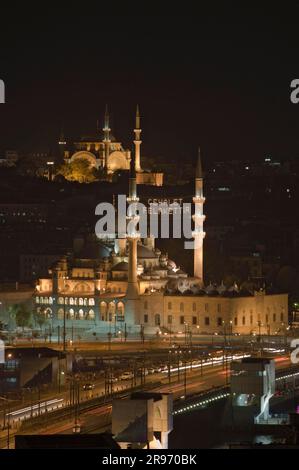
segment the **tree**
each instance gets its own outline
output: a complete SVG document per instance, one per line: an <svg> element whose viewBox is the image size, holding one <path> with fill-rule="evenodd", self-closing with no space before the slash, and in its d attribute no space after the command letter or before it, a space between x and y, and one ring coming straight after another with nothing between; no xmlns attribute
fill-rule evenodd
<svg viewBox="0 0 299 470"><path fill-rule="evenodd" d="M34 315L34 319L35 323L39 326L40 330L46 323L47 325L46 310L44 307L43 311L39 312L35 312Z"/></svg>
<svg viewBox="0 0 299 470"><path fill-rule="evenodd" d="M93 182L97 180L97 172L96 168L92 167L88 160L82 158L78 158L69 163L63 164L58 170L57 174L61 174L66 179L70 181L76 181L80 183L89 183Z"/></svg>
<svg viewBox="0 0 299 470"><path fill-rule="evenodd" d="M13 308L15 315L15 320L18 327L22 327L23 331L25 327L30 325L31 316L31 312L28 310L24 304L19 304L21 305L14 305Z"/></svg>

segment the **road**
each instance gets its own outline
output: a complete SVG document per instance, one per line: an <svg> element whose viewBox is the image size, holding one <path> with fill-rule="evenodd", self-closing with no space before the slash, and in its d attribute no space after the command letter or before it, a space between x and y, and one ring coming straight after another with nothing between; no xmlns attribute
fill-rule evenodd
<svg viewBox="0 0 299 470"><path fill-rule="evenodd" d="M195 369L186 369L186 381L185 379L185 370L180 370L180 381L178 381L178 372L172 375L170 384L169 378L167 373L154 374L155 377L147 376L148 382L155 380L163 383L152 390L155 391L169 393L173 393L174 399L183 399L186 391L186 396L195 394L216 387L225 385L229 376L229 369L224 369L222 364L203 367L203 370L199 367ZM108 427L109 427L111 419L111 404L107 404L81 414L79 420L82 427L82 432L99 432ZM67 434L72 432L74 421L72 421L55 424L44 429L40 433L49 434L53 434L62 433ZM283 356L275 358L277 370L288 367L290 364L289 356ZM96 391L100 391L103 384L98 383ZM130 384L127 385L129 390Z"/></svg>

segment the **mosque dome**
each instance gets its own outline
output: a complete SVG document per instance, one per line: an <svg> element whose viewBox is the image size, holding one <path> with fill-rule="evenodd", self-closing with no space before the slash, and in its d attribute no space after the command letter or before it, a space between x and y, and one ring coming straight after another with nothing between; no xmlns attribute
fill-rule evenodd
<svg viewBox="0 0 299 470"><path fill-rule="evenodd" d="M227 289L223 282L222 280L222 282L217 288L217 292L218 290L219 295L223 295L226 291Z"/></svg>
<svg viewBox="0 0 299 470"><path fill-rule="evenodd" d="M145 259L158 258L158 256L150 249L141 244L138 244L137 249L137 256L138 258Z"/></svg>
<svg viewBox="0 0 299 470"><path fill-rule="evenodd" d="M168 266L169 270L176 269L176 263L172 260L168 259L167 264L167 268Z"/></svg>
<svg viewBox="0 0 299 470"><path fill-rule="evenodd" d="M128 271L128 263L124 261L117 263L116 265L112 267L111 271L115 272L116 271L120 271L124 272Z"/></svg>
<svg viewBox="0 0 299 470"><path fill-rule="evenodd" d="M111 253L110 249L105 245L104 244L90 241L86 243L86 244L82 249L77 256L78 258L85 259L98 259L109 258Z"/></svg>

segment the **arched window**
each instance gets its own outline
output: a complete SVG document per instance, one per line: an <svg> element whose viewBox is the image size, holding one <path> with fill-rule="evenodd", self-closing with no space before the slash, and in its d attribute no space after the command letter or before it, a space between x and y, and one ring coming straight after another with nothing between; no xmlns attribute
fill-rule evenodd
<svg viewBox="0 0 299 470"><path fill-rule="evenodd" d="M103 301L100 304L100 317L102 321L107 321L107 303Z"/></svg>
<svg viewBox="0 0 299 470"><path fill-rule="evenodd" d="M72 309L69 309L69 315L71 319L73 319L75 315L74 309L70 308Z"/></svg>
<svg viewBox="0 0 299 470"><path fill-rule="evenodd" d="M93 309L90 309L88 313L89 320L90 319L94 319L95 317L95 313Z"/></svg>
<svg viewBox="0 0 299 470"><path fill-rule="evenodd" d="M40 298L38 297L36 297L36 300L35 300L38 305L40 302Z"/></svg>
<svg viewBox="0 0 299 470"><path fill-rule="evenodd" d="M95 305L95 301L94 298L90 298L88 302L88 303L90 306L94 306Z"/></svg>
<svg viewBox="0 0 299 470"><path fill-rule="evenodd" d="M53 298L51 297L49 297L49 304L51 304L52 306L53 302Z"/></svg>
<svg viewBox="0 0 299 470"><path fill-rule="evenodd" d="M51 309L49 308L48 307L45 311L45 317L48 318L52 318L52 316L53 314Z"/></svg>
<svg viewBox="0 0 299 470"><path fill-rule="evenodd" d="M79 298L79 305L82 306L83 304L83 298Z"/></svg>
<svg viewBox="0 0 299 470"><path fill-rule="evenodd" d="M86 298L84 298L83 303L84 306L87 306L88 304L88 299Z"/></svg>
<svg viewBox="0 0 299 470"><path fill-rule="evenodd" d="M119 321L119 317L124 317L124 303L122 302L118 302L117 307L117 315Z"/></svg>
<svg viewBox="0 0 299 470"><path fill-rule="evenodd" d="M155 324L156 326L160 326L160 314L155 314Z"/></svg>
<svg viewBox="0 0 299 470"><path fill-rule="evenodd" d="M63 305L64 304L64 300L63 297L59 297L58 299L58 303L59 305Z"/></svg>
<svg viewBox="0 0 299 470"><path fill-rule="evenodd" d="M64 310L61 308L59 308L57 312L57 315L58 319L63 319L64 315Z"/></svg>
<svg viewBox="0 0 299 470"><path fill-rule="evenodd" d="M84 313L83 309L79 309L79 318L80 320L84 318Z"/></svg>
<svg viewBox="0 0 299 470"><path fill-rule="evenodd" d="M244 316L242 317L242 321L243 327L245 325L246 321L246 317Z"/></svg>
<svg viewBox="0 0 299 470"><path fill-rule="evenodd" d="M116 310L116 307L114 302L110 302L108 308L109 314L114 315Z"/></svg>
<svg viewBox="0 0 299 470"><path fill-rule="evenodd" d="M70 305L74 305L74 299L71 297L70 296L69 303Z"/></svg>

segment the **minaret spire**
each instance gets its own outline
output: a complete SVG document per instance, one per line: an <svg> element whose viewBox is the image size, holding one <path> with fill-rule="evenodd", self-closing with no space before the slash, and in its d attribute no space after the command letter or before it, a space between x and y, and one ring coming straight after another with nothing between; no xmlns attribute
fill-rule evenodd
<svg viewBox="0 0 299 470"><path fill-rule="evenodd" d="M198 156L196 170L196 178L203 178L202 168L201 155L201 151L199 146L198 149Z"/></svg>
<svg viewBox="0 0 299 470"><path fill-rule="evenodd" d="M67 143L65 137L63 124L61 125L60 134L59 141L58 141L60 157L60 162L58 163L62 163L64 159L65 155L65 151Z"/></svg>
<svg viewBox="0 0 299 470"><path fill-rule="evenodd" d="M140 172L142 171L140 161L140 147L142 142L140 136L142 131L140 127L140 119L141 121L139 110L139 105L137 104L136 108L135 123L135 127L134 131L135 137L134 141L135 149L135 166L136 172Z"/></svg>
<svg viewBox="0 0 299 470"><path fill-rule="evenodd" d="M205 200L203 196L203 177L201 157L200 147L198 150L198 155L195 178L195 196L193 199L195 206L195 212L193 217L194 223L194 229L193 233L194 243L194 276L200 280L200 284L203 285L203 240L205 237L205 233L203 230L203 224L205 219L205 215L203 213L203 207Z"/></svg>
<svg viewBox="0 0 299 470"><path fill-rule="evenodd" d="M104 165L107 170L108 165L108 161L110 146L110 132L111 130L109 126L109 116L108 105L106 104L104 121L104 125L103 129L104 135L105 155L105 160Z"/></svg>

